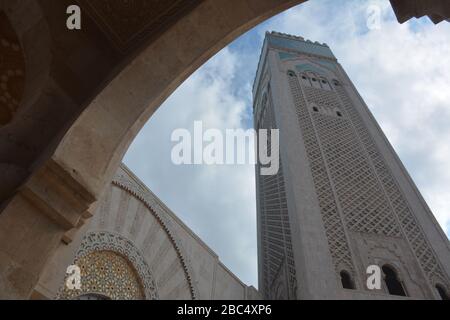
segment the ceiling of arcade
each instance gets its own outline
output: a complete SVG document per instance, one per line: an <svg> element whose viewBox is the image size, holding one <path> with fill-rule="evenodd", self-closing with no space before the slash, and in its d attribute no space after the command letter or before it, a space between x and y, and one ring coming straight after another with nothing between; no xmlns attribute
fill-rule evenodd
<svg viewBox="0 0 450 320"><path fill-rule="evenodd" d="M81 112L112 78L139 53L140 49L148 45L174 23L204 0L119 0L115 1L103 0L90 1L86 0L39 0L35 1L23 0L5 0L0 2L0 121L0 180L4 183L0 188L0 202L10 195L11 190L16 189L28 174L31 168L49 155L70 125ZM67 7L75 3L80 6L82 14L82 29L75 31L66 29Z"/></svg>
<svg viewBox="0 0 450 320"><path fill-rule="evenodd" d="M180 0L164 0L166 1L154 0L147 1L139 0L124 0L120 1L100 0L95 1L79 0L79 2L87 11L92 18L120 52L124 52L150 38L154 37L184 13L189 11L198 4L202 0L192 0L188 1Z"/></svg>

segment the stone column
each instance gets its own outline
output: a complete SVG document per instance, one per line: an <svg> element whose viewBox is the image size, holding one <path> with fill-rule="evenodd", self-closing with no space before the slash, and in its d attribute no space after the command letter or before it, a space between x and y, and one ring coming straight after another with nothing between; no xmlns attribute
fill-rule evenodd
<svg viewBox="0 0 450 320"><path fill-rule="evenodd" d="M40 169L15 195L0 214L0 299L28 299L41 274L47 260L57 247L65 233L79 225L80 219L90 217L89 207L95 200L91 193L86 190L79 182L74 179L54 161L49 161L49 163Z"/></svg>

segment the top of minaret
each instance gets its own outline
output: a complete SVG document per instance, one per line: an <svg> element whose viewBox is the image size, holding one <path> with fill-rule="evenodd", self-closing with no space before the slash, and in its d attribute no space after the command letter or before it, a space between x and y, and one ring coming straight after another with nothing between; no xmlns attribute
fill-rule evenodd
<svg viewBox="0 0 450 320"><path fill-rule="evenodd" d="M320 43L317 41L312 41L304 38L300 36L293 35L279 32L275 31L268 31L266 32L266 36L268 35L270 36L271 35L275 36L284 37L284 38L303 42L312 44L322 46L329 48L329 46L325 43Z"/></svg>
<svg viewBox="0 0 450 320"><path fill-rule="evenodd" d="M273 31L270 32L268 31L265 38L262 54L266 48L266 43L269 47L290 52L316 56L329 59L336 60L336 59L329 46L325 43L321 43L317 41L312 41L299 36L292 35Z"/></svg>
<svg viewBox="0 0 450 320"><path fill-rule="evenodd" d="M273 31L267 31L264 42L253 86L253 94L256 95L257 84L260 78L262 70L264 66L267 52L271 49L282 52L287 53L287 56L291 56L302 55L318 57L318 58L336 61L337 60L330 48L326 43L313 42L302 37Z"/></svg>

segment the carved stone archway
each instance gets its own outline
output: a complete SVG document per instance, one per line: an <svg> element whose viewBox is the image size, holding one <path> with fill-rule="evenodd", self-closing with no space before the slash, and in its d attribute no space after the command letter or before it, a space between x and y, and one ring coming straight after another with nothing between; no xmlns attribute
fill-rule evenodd
<svg viewBox="0 0 450 320"><path fill-rule="evenodd" d="M107 252L115 253L123 257L131 264L137 275L137 279L141 284L145 300L154 300L159 298L157 287L149 266L143 256L131 241L118 234L104 231L106 232L90 232L86 234L82 241L74 260L75 265L84 258L96 253ZM63 285L59 294L59 298L66 298L71 297L71 292ZM76 291L73 293L77 296L84 294L89 294L92 292ZM124 279L131 283L135 282L135 279ZM114 292L107 297L114 298ZM130 278L133 278L133 275L124 274ZM119 297L127 296L119 293ZM131 296L139 296L139 293L137 293ZM101 294L105 294L105 292L100 292ZM136 290L140 291L137 287Z"/></svg>
<svg viewBox="0 0 450 320"><path fill-rule="evenodd" d="M40 115L33 118L30 128L44 125L45 130L27 140L34 143L33 148L25 148L21 141L11 142L10 152L5 157L15 154L17 159L8 160L11 164L20 160L22 167L28 166L32 173L26 183L21 186L17 195L3 202L3 210L0 215L0 298L25 298L29 296L47 260L65 232L78 226L81 220L90 216L104 188L110 181L130 143L144 124L160 105L184 80L213 55L241 34L264 20L305 0L204 0L192 1L195 5L182 7L187 1L175 0L165 2L174 8L160 8L163 27L157 30L144 24L140 25L137 45L124 44L122 48L116 47L121 41L106 42L111 39L103 33L110 30L107 19L99 20L96 16L101 10L85 7L85 1L79 1L84 13L85 28L78 33L65 30L60 24L65 22L65 8L62 0L50 6L44 1L38 2L45 14L53 38L50 47L55 46L47 88L30 110ZM22 175L6 188L0 199L10 196L9 192L28 177ZM27 0L14 1L6 0L6 5L27 8ZM78 43L78 55L73 55L73 43ZM14 134L20 127L12 123L10 130ZM14 280L15 274L20 275L21 280ZM146 37L145 30L154 31ZM147 19L154 20L156 16L150 15ZM17 229L26 229L21 233L17 233ZM23 159L17 158L23 152ZM40 234L37 242L35 234ZM11 246L6 243L20 244Z"/></svg>
<svg viewBox="0 0 450 320"><path fill-rule="evenodd" d="M0 180L5 184L0 187L0 298L28 298L47 260L66 231L79 226L82 219L89 217L105 187L110 181L130 143L144 124L167 97L191 74L214 54L244 32L273 15L307 0L173 0L161 2L168 5L150 10L140 10L144 20L133 24L136 29L128 30L130 23L120 24L115 20L129 22L133 15L126 9L117 14L106 1L98 1L100 6L89 7L87 0L77 0L84 12L84 29L79 32L71 32L64 28L68 1L5 0L0 2L0 9L10 14L12 23L23 44L26 67L25 91L23 100L28 102L21 119L0 128ZM122 5L145 1L118 1ZM28 59L35 59L43 64L28 63ZM136 40L133 44L128 41L127 35ZM29 66L37 66L32 73Z"/></svg>

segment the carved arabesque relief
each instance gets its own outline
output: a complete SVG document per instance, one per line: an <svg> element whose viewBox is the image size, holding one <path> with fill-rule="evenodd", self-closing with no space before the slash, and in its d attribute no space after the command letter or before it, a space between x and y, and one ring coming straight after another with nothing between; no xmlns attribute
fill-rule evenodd
<svg viewBox="0 0 450 320"><path fill-rule="evenodd" d="M109 232L102 231L100 232L90 232L85 235L74 259L74 264L80 267L83 275L84 270L88 278L81 277L82 290L70 290L64 285L58 294L58 298L63 299L70 299L85 294L103 294L113 299L134 299L144 298L148 300L159 299L156 283L152 275L151 270L140 252L131 241L118 234ZM110 268L101 269L102 266L107 267L108 263L104 260L108 258L111 265L119 269L109 270ZM97 263L98 269L92 270L89 263ZM126 269L125 260L133 267ZM142 287L142 294L140 293L139 282ZM136 279L133 275L132 269L134 269ZM119 255L120 258L114 257L114 254ZM94 275L89 271L95 271ZM110 284L108 280L113 280Z"/></svg>
<svg viewBox="0 0 450 320"><path fill-rule="evenodd" d="M337 275L343 269L347 270L350 274L352 278L355 278L355 271L351 255L350 247L347 241L344 225L339 213L335 197L332 188L331 182L326 169L325 164L314 127L313 120L310 116L306 99L297 76L295 72L291 71L287 75L297 114L305 145L315 187L324 225L330 252Z"/></svg>
<svg viewBox="0 0 450 320"><path fill-rule="evenodd" d="M336 89L346 111L350 118L365 148L374 167L379 179L402 228L403 232L411 246L416 257L429 281L430 285L434 286L435 283L443 283L450 291L450 281L429 243L416 218L403 194L386 162L368 131L361 116L354 107L344 87L339 85Z"/></svg>
<svg viewBox="0 0 450 320"><path fill-rule="evenodd" d="M18 38L8 18L4 12L0 10L0 126L10 122L20 105L24 90L25 82L25 61L23 52Z"/></svg>

